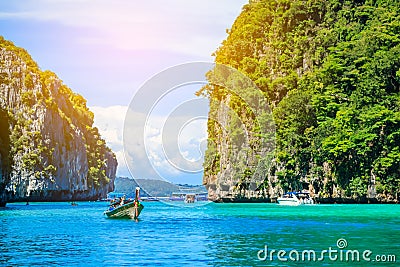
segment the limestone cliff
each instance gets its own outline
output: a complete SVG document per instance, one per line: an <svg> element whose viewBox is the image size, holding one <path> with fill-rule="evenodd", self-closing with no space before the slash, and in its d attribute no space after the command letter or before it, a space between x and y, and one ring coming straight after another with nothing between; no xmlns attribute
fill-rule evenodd
<svg viewBox="0 0 400 267"><path fill-rule="evenodd" d="M232 93L231 89L212 82L198 92L210 98L210 114L208 124L208 146L205 158L203 183L207 186L211 199L226 201L267 201L277 197L286 191L308 189L319 202L400 202L400 90L400 33L400 3L396 1L307 0L250 0L236 20L222 44L215 53L215 63L236 69L252 80L271 108L275 126L275 148L273 153L263 153L263 141L254 137L263 136L257 121L262 125L266 122L251 114L250 102L241 97L252 92ZM229 83L236 78L229 76L225 78ZM242 86L240 81L236 86Z"/></svg>
<svg viewBox="0 0 400 267"><path fill-rule="evenodd" d="M105 196L107 192L112 191L117 165L116 157L100 137L97 128L93 127L93 113L88 110L85 99L81 96L72 92L55 74L49 71L41 71L25 50L16 46L0 37L0 203L4 204L11 201L42 201L85 200L96 199Z"/></svg>

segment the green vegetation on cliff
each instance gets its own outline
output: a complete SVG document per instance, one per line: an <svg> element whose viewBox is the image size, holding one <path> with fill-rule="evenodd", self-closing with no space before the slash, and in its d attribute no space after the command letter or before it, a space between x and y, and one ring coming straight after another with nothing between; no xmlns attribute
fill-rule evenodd
<svg viewBox="0 0 400 267"><path fill-rule="evenodd" d="M358 200L370 198L386 201L399 201L400 195L400 1L362 0L357 1L339 0L254 0L245 6L229 32L229 36L215 53L216 63L225 64L238 69L252 79L263 93L272 109L276 127L276 148L272 167L264 174L262 187L267 197L271 197L275 191L300 190L304 183L309 183L312 191L321 198L344 198ZM220 134L210 122L208 132L211 142L205 161L213 170L205 170L205 184L209 183L209 177L219 171L219 159L225 151L217 148ZM226 98L216 86L208 86L203 89L211 97ZM216 111L216 107L212 107L211 113ZM254 151L260 148L250 147Z"/></svg>
<svg viewBox="0 0 400 267"><path fill-rule="evenodd" d="M0 164L0 200L16 200L27 197L34 197L38 199L66 199L70 197L83 198L94 198L112 188L117 163L114 155L100 136L97 128L93 126L94 115L86 105L86 100L80 95L75 93L69 88L51 71L42 71L26 51L0 36L0 124L1 128L0 137L1 152Z"/></svg>

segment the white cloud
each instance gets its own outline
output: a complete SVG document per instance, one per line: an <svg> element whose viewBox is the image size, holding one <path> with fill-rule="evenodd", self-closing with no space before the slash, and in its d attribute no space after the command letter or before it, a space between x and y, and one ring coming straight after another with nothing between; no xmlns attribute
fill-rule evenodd
<svg viewBox="0 0 400 267"><path fill-rule="evenodd" d="M123 151L123 145L122 141L124 120L126 115L127 107L125 106L118 106L102 107L94 106L88 108L95 114L94 121L94 125L98 128L100 133L102 137L106 142L109 147L115 152L118 162L118 166L117 175L122 176L130 176L128 169L125 162Z"/></svg>
<svg viewBox="0 0 400 267"><path fill-rule="evenodd" d="M89 108L95 113L95 120L94 125L98 128L101 135L106 140L107 144L115 153L119 164L118 167L117 175L122 176L134 176L134 178L161 179L171 180L171 177L180 176L188 176L187 172L181 171L186 169L191 170L196 169L200 169L203 161L202 153L204 152L204 148L200 148L201 142L206 139L206 122L204 119L200 120L194 120L190 117L184 118L172 118L170 127L180 127L182 121L189 121L182 129L178 129L181 135L171 138L163 138L163 132L167 116L153 115L147 118L147 124L144 130L140 122L146 119L145 115L135 113L131 120L125 122L125 118L128 108L125 106L119 106L101 107L95 106ZM123 138L124 126L128 129L127 133L133 133L133 137L125 136L125 147ZM144 133L144 141L145 149L143 149L140 140L140 132ZM127 162L129 163L130 168L128 169ZM131 175L129 169L133 172Z"/></svg>

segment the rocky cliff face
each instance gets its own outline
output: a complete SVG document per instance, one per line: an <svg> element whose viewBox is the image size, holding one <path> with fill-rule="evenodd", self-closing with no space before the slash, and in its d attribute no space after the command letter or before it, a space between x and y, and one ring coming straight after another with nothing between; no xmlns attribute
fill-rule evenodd
<svg viewBox="0 0 400 267"><path fill-rule="evenodd" d="M272 114L266 99L251 79L229 66L217 64L213 71L208 73L207 77L210 83L215 85L214 89L210 94L210 106L208 126L209 139L204 166L205 174L202 182L207 187L209 199L216 201L247 201L259 198L261 186L264 182L275 145L275 126L272 119Z"/></svg>
<svg viewBox="0 0 400 267"><path fill-rule="evenodd" d="M26 51L15 46L1 37L0 42L0 189L0 202L20 201L77 200L97 199L106 195L107 192L112 191L117 165L116 157L100 137L97 128L93 128L93 114L87 109L85 99L81 96L72 92L55 74L48 71L42 72Z"/></svg>
<svg viewBox="0 0 400 267"><path fill-rule="evenodd" d="M219 121L214 127L218 133L214 132L218 141L211 150L215 153L212 157L214 158L211 168L206 168L206 174L203 178L203 185L205 185L208 191L208 196L210 200L218 202L236 202L267 201L272 197L277 196L277 188L272 188L268 198L265 198L264 185L264 180L268 173L268 169L271 159L271 150L274 146L273 141L264 147L258 147L257 149L253 146L255 142L267 143L253 133L249 132L248 140L239 141L232 136L233 132L229 130L220 130L229 123L233 117L227 116L225 107L214 110L219 115L226 118Z"/></svg>

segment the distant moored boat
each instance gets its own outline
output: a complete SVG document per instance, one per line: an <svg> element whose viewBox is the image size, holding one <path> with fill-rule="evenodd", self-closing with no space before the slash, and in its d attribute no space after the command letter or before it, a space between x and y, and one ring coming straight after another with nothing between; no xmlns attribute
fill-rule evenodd
<svg viewBox="0 0 400 267"><path fill-rule="evenodd" d="M303 205L307 205L314 204L314 200L313 200L308 192L287 192L287 193L277 199L279 205L294 206Z"/></svg>

